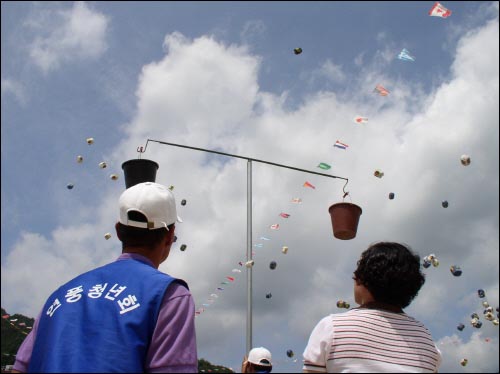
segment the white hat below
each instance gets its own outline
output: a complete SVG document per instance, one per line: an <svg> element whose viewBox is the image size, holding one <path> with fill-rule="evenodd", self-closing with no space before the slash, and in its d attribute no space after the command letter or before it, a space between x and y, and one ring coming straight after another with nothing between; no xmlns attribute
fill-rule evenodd
<svg viewBox="0 0 500 374"><path fill-rule="evenodd" d="M166 227L174 223L183 221L177 216L176 209L175 198L172 192L164 186L160 184L152 182L143 182L135 185L125 190L121 195L119 199L119 205L120 213L119 222L127 226L131 226L140 228L155 229ZM129 219L129 212L138 212L142 214L147 218L147 222L140 222Z"/></svg>
<svg viewBox="0 0 500 374"><path fill-rule="evenodd" d="M270 351L263 347L259 347L257 348L253 348L249 353L248 358L248 362L251 362L252 364L266 366L272 366L271 355Z"/></svg>

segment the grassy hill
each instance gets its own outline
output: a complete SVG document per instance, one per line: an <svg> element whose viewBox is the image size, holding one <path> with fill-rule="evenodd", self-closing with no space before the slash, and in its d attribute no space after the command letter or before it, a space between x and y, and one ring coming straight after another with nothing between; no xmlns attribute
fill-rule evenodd
<svg viewBox="0 0 500 374"><path fill-rule="evenodd" d="M15 355L20 345L26 336L30 331L30 329L33 325L35 319L19 314L10 315L1 307L1 313L2 317L1 322L1 365L4 366L13 364L15 360Z"/></svg>
<svg viewBox="0 0 500 374"><path fill-rule="evenodd" d="M1 313L2 317L1 322L1 366L10 365L14 364L16 354L19 347L29 332L34 323L34 319L18 314L10 315L1 307ZM199 371L202 372L231 373L234 371L226 367L218 365L214 365L203 359L199 359L198 362Z"/></svg>

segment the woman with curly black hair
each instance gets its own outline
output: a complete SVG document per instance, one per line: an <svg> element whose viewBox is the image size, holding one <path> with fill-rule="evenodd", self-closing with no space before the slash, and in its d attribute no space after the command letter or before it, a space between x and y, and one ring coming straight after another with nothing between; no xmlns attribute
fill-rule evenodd
<svg viewBox="0 0 500 374"><path fill-rule="evenodd" d="M316 326L311 334L308 344L304 352L304 372L437 372L441 361L441 355L426 327L420 322L403 312L403 308L407 307L417 295L426 279L420 269L420 258L408 247L399 243L389 242L380 242L372 245L363 252L354 272L354 299L360 306L344 313L330 315L322 319Z"/></svg>

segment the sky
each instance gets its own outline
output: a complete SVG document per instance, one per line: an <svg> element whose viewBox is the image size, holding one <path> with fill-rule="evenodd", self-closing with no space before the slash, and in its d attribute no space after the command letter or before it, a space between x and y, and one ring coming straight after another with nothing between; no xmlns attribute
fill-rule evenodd
<svg viewBox="0 0 500 374"><path fill-rule="evenodd" d="M218 151L348 178L348 196L343 200L344 181L252 161L252 240L255 264L252 270L252 344L272 351L275 372L302 372L302 355L313 327L327 314L344 312L335 305L341 299L354 306L352 273L361 254L372 242L389 241L405 242L422 257L434 253L441 265L424 269L427 281L405 312L426 324L444 357L440 372L499 372L499 328L483 318L483 300L495 308L499 306L499 2L444 2L452 12L449 18L429 17L431 2L2 2L1 14L1 306L9 312L36 317L51 291L79 274L117 259L122 250L113 228L118 218L118 198L125 188L121 163L140 157L160 163L156 181L173 188L182 222L176 228L178 239L160 270L187 281L198 309L205 308L196 318L198 357L239 371L246 348L247 269L237 263L246 261L247 225L247 160L165 145L148 139ZM354 240L334 239L328 207L345 200L363 208ZM473 312L480 314L483 326L476 330L469 322ZM404 47L416 58L413 62L396 58ZM453 264L462 267L463 275L454 278L449 269ZM372 91L380 83L390 94L382 97ZM461 165L460 156L470 155L470 166ZM320 161L332 166L328 171L317 168ZM344 150L333 146L337 140L349 146ZM356 115L368 118L366 123L355 123ZM385 174L380 179L373 175L377 168ZM484 289L486 298L478 298L477 289ZM302 198L302 204L291 204L292 198ZM467 327L461 332L455 327L461 322ZM466 367L459 365L462 358L469 359ZM222 285L228 275L236 280ZM270 270L269 262L276 261L276 269ZM307 180L315 189L302 187ZM287 358L288 348L296 354Z"/></svg>

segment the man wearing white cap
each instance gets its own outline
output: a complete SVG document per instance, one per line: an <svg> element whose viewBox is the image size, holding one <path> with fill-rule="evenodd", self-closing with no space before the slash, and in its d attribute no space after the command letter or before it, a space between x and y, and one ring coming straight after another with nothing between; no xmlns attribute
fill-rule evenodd
<svg viewBox="0 0 500 374"><path fill-rule="evenodd" d="M122 244L122 253L116 261L82 274L57 289L47 300L31 331L19 349L13 370L21 372L198 372L194 314L194 302L186 283L158 270L159 265L166 260L175 239L175 223L180 220L177 215L174 195L165 186L151 182L135 184L123 192L119 200L120 215L115 229Z"/></svg>
<svg viewBox="0 0 500 374"><path fill-rule="evenodd" d="M242 366L242 373L270 373L272 370L272 366L271 355L270 351L263 347L258 347L252 349L249 353L248 358L245 357Z"/></svg>

